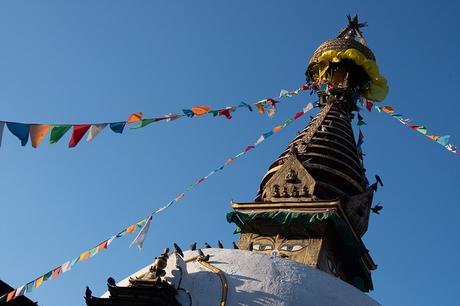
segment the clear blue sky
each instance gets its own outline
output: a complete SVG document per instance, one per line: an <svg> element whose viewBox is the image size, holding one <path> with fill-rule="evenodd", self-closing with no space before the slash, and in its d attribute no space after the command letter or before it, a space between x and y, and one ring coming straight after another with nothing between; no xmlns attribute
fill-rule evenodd
<svg viewBox="0 0 460 306"><path fill-rule="evenodd" d="M326 4L316 1L202 1L100 1L0 1L0 82L1 120L29 122L91 122L123 120L132 112L143 111L146 116L157 116L199 104L219 107L278 95L280 88L295 88L304 82L304 71L310 55L322 41L334 37L346 21L345 15L357 13L370 23L364 34L391 86L387 103L426 126L434 134L452 134L452 143L460 145L458 86L460 65L458 61L460 19L456 16L460 6L452 1L331 1ZM301 109L310 100L304 94L280 106L279 114L273 119L244 111L237 112L232 120L221 118L184 119L170 124L160 123L121 135L106 130L89 144L83 140L75 150L66 147L70 133L54 147L44 143L39 149L19 147L19 141L6 131L0 151L0 182L2 250L0 254L0 277L14 286L19 286L71 258L140 218L177 195L189 185L256 140L258 136ZM458 305L459 275L458 216L458 173L460 160L437 144L374 110L371 114L365 113L365 162L370 179L378 173L386 185L375 196L385 206L380 216L373 215L364 240L379 268L373 275L375 291L369 294L385 305ZM84 286L89 285L96 295L103 294L108 276L119 280L151 262L164 248L176 242L185 248L194 241L216 244L218 238L227 246L239 237L232 235L234 227L224 221L231 200L249 201L254 198L260 181L268 166L306 123L307 116L280 133L222 172L201 185L175 206L154 220L143 252L127 248L132 237L117 240L109 250L79 265L56 281L49 281L29 296L43 305L83 305Z"/></svg>

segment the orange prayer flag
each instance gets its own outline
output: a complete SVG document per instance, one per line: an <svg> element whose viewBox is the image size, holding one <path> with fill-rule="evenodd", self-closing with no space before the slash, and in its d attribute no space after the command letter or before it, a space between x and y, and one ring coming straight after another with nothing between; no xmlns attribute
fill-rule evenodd
<svg viewBox="0 0 460 306"><path fill-rule="evenodd" d="M134 224L130 226L126 229L126 234L129 234L135 232L135 231L137 227L137 226L138 225Z"/></svg>
<svg viewBox="0 0 460 306"><path fill-rule="evenodd" d="M38 278L35 280L35 288L39 288L43 282L44 276L42 276Z"/></svg>
<svg viewBox="0 0 460 306"><path fill-rule="evenodd" d="M227 165L233 162L234 160L234 158L230 158L226 161L225 165Z"/></svg>
<svg viewBox="0 0 460 306"><path fill-rule="evenodd" d="M7 302L8 302L14 299L16 291L16 289L12 291L7 295L6 303Z"/></svg>
<svg viewBox="0 0 460 306"><path fill-rule="evenodd" d="M275 126L277 127L273 128L273 132L277 133L278 132L283 128L285 127L282 125L278 125L280 126Z"/></svg>
<svg viewBox="0 0 460 306"><path fill-rule="evenodd" d="M30 135L32 143L32 147L37 148L47 133L50 127L51 126L47 125L34 124L30 126Z"/></svg>
<svg viewBox="0 0 460 306"><path fill-rule="evenodd" d="M102 249L106 249L108 245L108 240L105 241L100 244L99 243L98 250L101 251Z"/></svg>
<svg viewBox="0 0 460 306"><path fill-rule="evenodd" d="M139 113L134 113L129 116L127 120L127 122L128 124L136 122L141 121L143 117L143 113L141 112L137 112Z"/></svg>
<svg viewBox="0 0 460 306"><path fill-rule="evenodd" d="M382 109L384 112L389 113L394 113L395 110L391 107L389 106L383 106Z"/></svg>
<svg viewBox="0 0 460 306"><path fill-rule="evenodd" d="M87 251L83 252L81 255L80 253L79 260L79 261L83 261L88 259L90 256L89 251Z"/></svg>
<svg viewBox="0 0 460 306"><path fill-rule="evenodd" d="M59 275L61 272L62 268L60 265L59 267L53 270L53 276L55 280Z"/></svg>
<svg viewBox="0 0 460 306"><path fill-rule="evenodd" d="M195 115L196 116L200 116L207 113L211 110L211 107L209 106L195 106L191 108L191 109Z"/></svg>
<svg viewBox="0 0 460 306"><path fill-rule="evenodd" d="M257 103L255 104L258 110L258 112L263 114L264 113L264 109L265 101L264 103L260 102L262 103Z"/></svg>
<svg viewBox="0 0 460 306"><path fill-rule="evenodd" d="M437 141L440 137L441 136L431 135L427 135L427 137L435 141Z"/></svg>

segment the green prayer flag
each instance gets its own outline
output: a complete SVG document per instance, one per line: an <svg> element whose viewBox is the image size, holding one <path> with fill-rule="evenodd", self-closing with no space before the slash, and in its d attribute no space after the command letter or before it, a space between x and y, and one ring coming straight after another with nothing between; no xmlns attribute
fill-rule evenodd
<svg viewBox="0 0 460 306"><path fill-rule="evenodd" d="M377 110L377 111L381 112L382 110L383 109L379 106L375 106L375 107Z"/></svg>
<svg viewBox="0 0 460 306"><path fill-rule="evenodd" d="M421 133L425 135L427 134L427 129L423 126L420 127L416 129L416 130Z"/></svg>
<svg viewBox="0 0 460 306"><path fill-rule="evenodd" d="M360 120L357 124L358 126L367 125L367 123L361 120L361 122Z"/></svg>
<svg viewBox="0 0 460 306"><path fill-rule="evenodd" d="M7 297L7 294L3 294L5 295L0 296L0 302L5 302Z"/></svg>
<svg viewBox="0 0 460 306"><path fill-rule="evenodd" d="M130 128L132 129L136 129L144 127L156 121L156 118L152 118L150 119L142 119L140 123L137 125L133 127Z"/></svg>
<svg viewBox="0 0 460 306"><path fill-rule="evenodd" d="M94 247L93 249L89 250L89 256L91 257L97 254L98 252L98 247Z"/></svg>
<svg viewBox="0 0 460 306"><path fill-rule="evenodd" d="M142 228L145 224L147 221L146 219L145 219L141 221L136 224L138 228Z"/></svg>
<svg viewBox="0 0 460 306"><path fill-rule="evenodd" d="M56 125L58 126L53 126L50 133L50 144L52 144L57 143L72 126L70 125Z"/></svg>
<svg viewBox="0 0 460 306"><path fill-rule="evenodd" d="M47 280L51 279L52 275L52 271L50 271L43 276L43 281L47 281Z"/></svg>

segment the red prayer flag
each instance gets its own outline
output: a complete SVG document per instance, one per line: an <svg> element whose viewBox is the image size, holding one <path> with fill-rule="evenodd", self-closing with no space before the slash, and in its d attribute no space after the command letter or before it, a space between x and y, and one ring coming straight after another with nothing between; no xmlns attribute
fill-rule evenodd
<svg viewBox="0 0 460 306"><path fill-rule="evenodd" d="M246 153L248 151L255 148L255 146L248 146L245 150Z"/></svg>
<svg viewBox="0 0 460 306"><path fill-rule="evenodd" d="M301 90L303 90L304 91L309 89L309 86L305 85L302 85Z"/></svg>
<svg viewBox="0 0 460 306"><path fill-rule="evenodd" d="M414 130L416 130L420 127L422 126L416 125L407 125Z"/></svg>
<svg viewBox="0 0 460 306"><path fill-rule="evenodd" d="M100 251L107 248L108 246L108 240L105 241L98 245L98 251Z"/></svg>
<svg viewBox="0 0 460 306"><path fill-rule="evenodd" d="M231 109L222 109L224 110L219 110L218 113L219 115L224 116L228 119L231 119L232 118L231 113L230 114Z"/></svg>
<svg viewBox="0 0 460 306"><path fill-rule="evenodd" d="M295 114L294 117L295 120L301 117L304 113L305 112L299 112Z"/></svg>
<svg viewBox="0 0 460 306"><path fill-rule="evenodd" d="M366 110L367 108L368 112L371 112L373 104L373 103L368 100L366 100Z"/></svg>
<svg viewBox="0 0 460 306"><path fill-rule="evenodd" d="M83 137L88 130L91 126L92 125L87 124L85 125L74 125L73 127L73 131L72 136L69 143L69 148L72 148L76 146Z"/></svg>

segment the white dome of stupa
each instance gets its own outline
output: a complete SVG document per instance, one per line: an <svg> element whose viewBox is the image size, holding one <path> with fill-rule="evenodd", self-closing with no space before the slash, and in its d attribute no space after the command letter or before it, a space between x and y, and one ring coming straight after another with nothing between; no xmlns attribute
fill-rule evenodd
<svg viewBox="0 0 460 306"><path fill-rule="evenodd" d="M223 272L228 285L226 305L286 305L333 306L340 305L344 306L381 305L374 300L353 286L327 273L293 261L279 257L242 250L209 248L203 249L204 255L210 255L209 263ZM166 279L175 287L180 287L176 298L183 305L190 305L190 297L194 306L220 305L223 291L221 279L218 274L205 267L197 261L183 262L198 255L198 251L185 251L183 260L174 254L168 259ZM118 283L117 286L128 286L130 277L140 276L149 270L149 265ZM101 297L109 297L108 292ZM182 272L176 267L181 266Z"/></svg>

